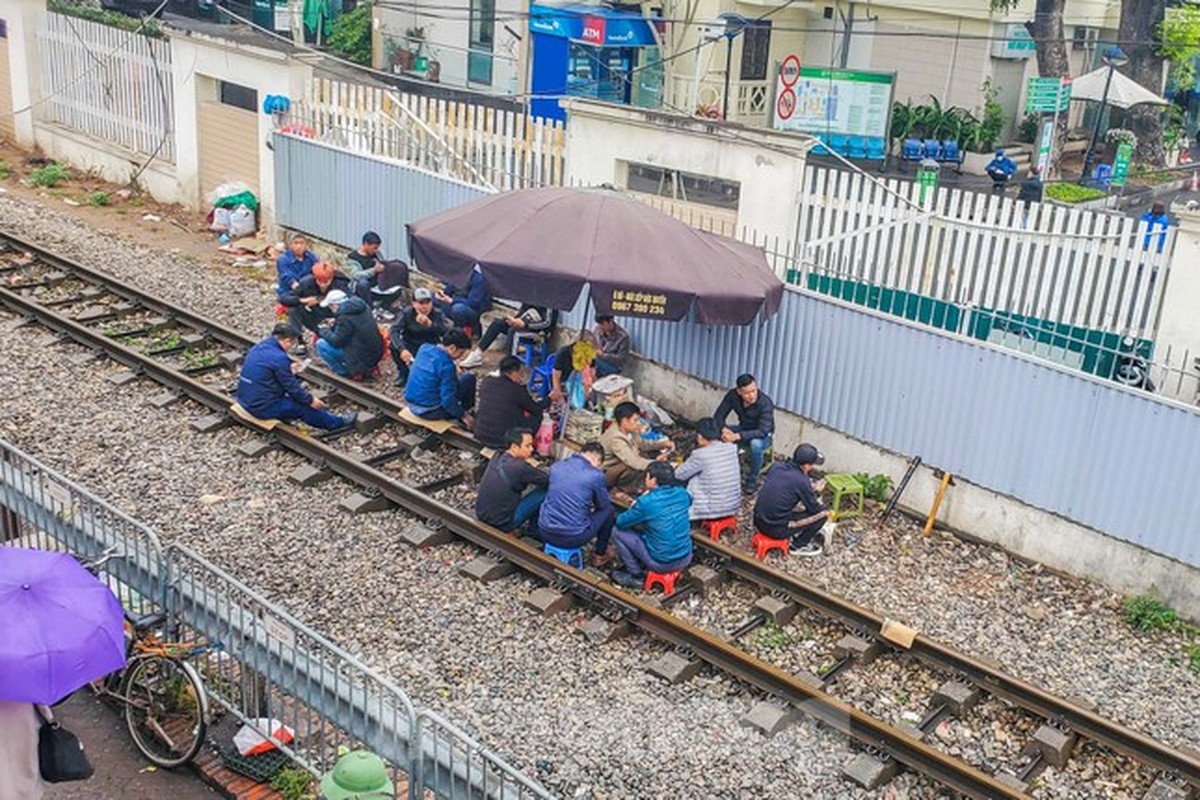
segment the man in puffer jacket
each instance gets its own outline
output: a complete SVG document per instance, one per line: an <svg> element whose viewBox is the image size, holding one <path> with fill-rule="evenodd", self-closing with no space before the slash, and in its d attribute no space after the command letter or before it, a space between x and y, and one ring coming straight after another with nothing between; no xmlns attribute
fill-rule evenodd
<svg viewBox="0 0 1200 800"><path fill-rule="evenodd" d="M617 516L613 533L615 546L626 569L613 573L613 581L628 588L641 588L647 571L666 573L682 570L692 562L692 541L687 510L692 501L686 489L675 481L672 468L664 462L651 462L645 476L645 491L630 508Z"/></svg>
<svg viewBox="0 0 1200 800"><path fill-rule="evenodd" d="M335 314L332 328L322 333L317 343L317 353L330 369L339 375L362 379L369 376L383 356L384 346L382 335L366 303L358 297L349 297L342 290L331 290L320 304Z"/></svg>

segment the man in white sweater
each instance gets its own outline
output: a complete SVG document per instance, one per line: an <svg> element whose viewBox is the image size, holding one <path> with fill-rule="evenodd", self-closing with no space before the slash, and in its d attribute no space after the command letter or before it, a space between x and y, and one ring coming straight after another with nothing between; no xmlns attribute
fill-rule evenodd
<svg viewBox="0 0 1200 800"><path fill-rule="evenodd" d="M686 482L693 501L689 511L689 517L694 520L718 519L736 515L742 502L740 469L737 445L729 442L722 441L721 427L713 417L700 419L696 427L696 437L697 445L688 459L676 468L675 475L678 480Z"/></svg>

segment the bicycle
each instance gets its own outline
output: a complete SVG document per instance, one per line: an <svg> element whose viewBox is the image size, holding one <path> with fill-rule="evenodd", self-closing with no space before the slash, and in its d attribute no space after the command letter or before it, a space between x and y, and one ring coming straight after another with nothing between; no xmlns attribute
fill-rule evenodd
<svg viewBox="0 0 1200 800"><path fill-rule="evenodd" d="M203 681L189 660L224 648L220 643L188 643L165 640L159 636L168 626L169 616L161 611L137 617L125 609L126 665L121 669L93 682L90 687L97 695L117 701L122 707L127 728L135 745L148 760L160 767L173 768L189 763L200 750L206 735L209 716L209 703ZM93 561L80 561L97 578L102 567L116 556L117 548L112 546Z"/></svg>

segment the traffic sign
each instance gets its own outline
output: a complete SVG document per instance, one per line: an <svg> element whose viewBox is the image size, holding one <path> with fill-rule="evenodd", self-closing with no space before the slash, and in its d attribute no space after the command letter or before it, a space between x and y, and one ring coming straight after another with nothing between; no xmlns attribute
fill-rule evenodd
<svg viewBox="0 0 1200 800"><path fill-rule="evenodd" d="M799 79L801 67L801 63L799 57L794 54L789 54L783 61L780 68L780 79L784 87L789 88L793 87Z"/></svg>
<svg viewBox="0 0 1200 800"><path fill-rule="evenodd" d="M1035 77L1029 79L1027 87L1026 109L1027 113L1053 113L1067 109L1071 94L1071 85L1068 78L1041 78Z"/></svg>
<svg viewBox="0 0 1200 800"><path fill-rule="evenodd" d="M777 100L776 111L777 119L782 120L790 119L796 108L796 96L794 90L790 88L783 88Z"/></svg>
<svg viewBox="0 0 1200 800"><path fill-rule="evenodd" d="M1132 146L1127 143L1121 143L1117 149L1112 174L1111 185L1119 187L1125 184L1133 152Z"/></svg>

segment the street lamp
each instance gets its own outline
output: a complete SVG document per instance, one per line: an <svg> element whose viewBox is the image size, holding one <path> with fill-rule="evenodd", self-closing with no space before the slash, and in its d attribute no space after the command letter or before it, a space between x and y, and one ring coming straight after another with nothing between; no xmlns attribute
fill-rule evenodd
<svg viewBox="0 0 1200 800"><path fill-rule="evenodd" d="M1082 174L1079 181L1081 184L1087 181L1094 165L1096 142L1104 113L1114 73L1117 68L1126 64L1129 60L1128 56L1118 47L1114 45L1106 49L1102 56L1102 63L1108 66L1108 71L1104 88L1098 111L1085 155Z"/></svg>
<svg viewBox="0 0 1200 800"><path fill-rule="evenodd" d="M724 35L727 45L727 49L724 82L723 105L722 119L728 122L728 116L732 51L732 43L734 38L741 33L750 24L750 20L739 14L727 12L719 15L719 19L724 25Z"/></svg>

